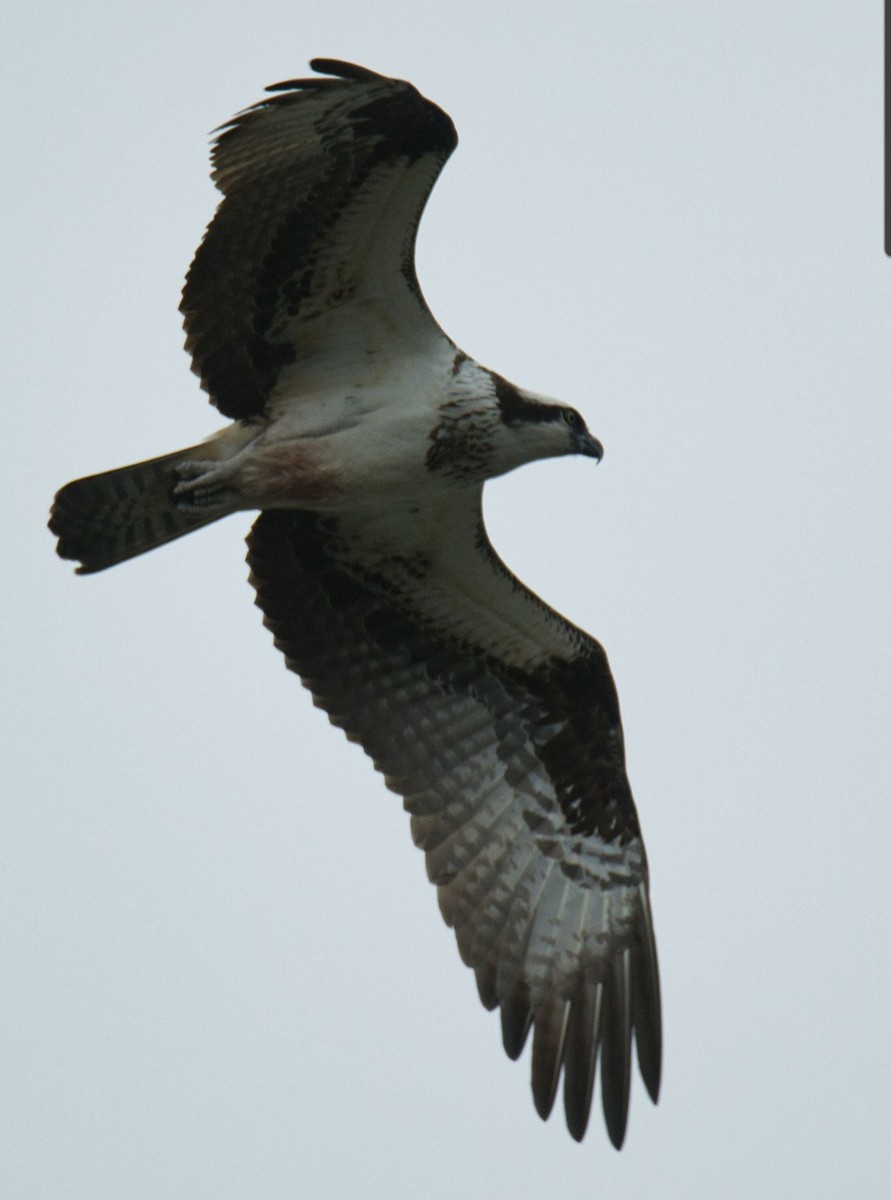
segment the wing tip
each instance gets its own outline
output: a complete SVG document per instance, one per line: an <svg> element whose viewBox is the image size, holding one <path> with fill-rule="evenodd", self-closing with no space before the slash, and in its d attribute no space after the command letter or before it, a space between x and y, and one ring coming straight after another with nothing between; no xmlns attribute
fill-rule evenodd
<svg viewBox="0 0 891 1200"><path fill-rule="evenodd" d="M577 1142L581 1142L587 1129L590 1117L601 1032L604 988L603 981L592 979L583 980L573 1004L565 1052L563 1093L565 1119L570 1134Z"/></svg>
<svg viewBox="0 0 891 1200"><path fill-rule="evenodd" d="M502 1041L505 1052L511 1060L516 1061L522 1053L532 1024L532 1012L526 996L515 994L501 999L500 1006Z"/></svg>
<svg viewBox="0 0 891 1200"><path fill-rule="evenodd" d="M658 1103L661 1082L662 1050L661 993L654 931L647 887L643 884L640 889L641 915L640 941L632 953L632 1014L638 1066L648 1094L654 1104Z"/></svg>
<svg viewBox="0 0 891 1200"><path fill-rule="evenodd" d="M304 77L281 81L266 86L264 90L269 93L276 93L296 90L317 89L345 82L370 82L384 80L388 77L357 64L338 59L323 57L314 57L309 62L309 67L323 78Z"/></svg>
<svg viewBox="0 0 891 1200"><path fill-rule="evenodd" d="M631 1081L631 1048L633 1036L632 995L632 957L630 947L625 947L618 952L614 961L610 985L606 989L603 1033L601 1051L601 1088L602 1108L609 1138L616 1149L620 1149L624 1141L627 1124Z"/></svg>
<svg viewBox="0 0 891 1200"><path fill-rule="evenodd" d="M534 1106L542 1120L547 1120L550 1115L558 1090L564 1059L571 1007L569 1001L558 997L535 1011L531 1072L531 1080Z"/></svg>
<svg viewBox="0 0 891 1200"><path fill-rule="evenodd" d="M355 81L368 81L386 79L388 77L357 64L333 58L321 57L315 57L310 60L309 64L312 70L320 74L332 76L336 78Z"/></svg>

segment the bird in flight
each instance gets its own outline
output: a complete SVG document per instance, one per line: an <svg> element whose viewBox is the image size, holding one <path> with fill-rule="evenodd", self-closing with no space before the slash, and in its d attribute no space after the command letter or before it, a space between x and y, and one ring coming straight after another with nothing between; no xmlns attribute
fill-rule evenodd
<svg viewBox="0 0 891 1200"><path fill-rule="evenodd" d="M62 558L78 560L80 573L102 570L240 510L260 510L248 540L251 582L276 645L332 722L361 744L403 802L442 910L487 1009L499 1008L505 1051L515 1060L532 1032L531 1072L534 1107L547 1119L561 1080L568 1131L580 1141L588 1124L597 1069L608 1136L620 1148L626 1129L633 1043L646 1089L657 1100L661 1062L660 996L645 852L626 771L617 693L603 648L526 588L504 565L489 541L481 512L484 482L536 459L573 454L600 460L602 448L575 409L516 386L463 353L438 326L422 296L413 262L417 229L428 195L458 140L451 118L409 84L342 61L314 59L315 77L283 82L221 129L213 150L213 179L224 196L188 271L181 307L193 369L228 425L197 446L69 483L57 493L49 523Z"/></svg>

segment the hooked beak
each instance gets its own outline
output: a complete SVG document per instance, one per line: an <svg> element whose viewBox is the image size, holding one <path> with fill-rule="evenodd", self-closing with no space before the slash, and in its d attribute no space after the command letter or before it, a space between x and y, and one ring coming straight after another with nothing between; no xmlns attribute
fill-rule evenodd
<svg viewBox="0 0 891 1200"><path fill-rule="evenodd" d="M604 451L601 442L588 432L574 432L571 436L571 440L573 452L591 457L598 461L602 459Z"/></svg>

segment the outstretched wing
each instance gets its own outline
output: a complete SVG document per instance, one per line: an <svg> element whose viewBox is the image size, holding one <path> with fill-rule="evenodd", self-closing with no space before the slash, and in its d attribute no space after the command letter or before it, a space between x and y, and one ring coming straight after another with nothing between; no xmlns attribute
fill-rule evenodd
<svg viewBox="0 0 891 1200"><path fill-rule="evenodd" d="M312 68L336 77L294 80L268 88L274 95L235 117L220 133L213 151L213 177L224 197L188 272L181 307L194 369L214 403L227 417L244 419L262 414L275 392L289 386L299 392L300 375L326 356L345 367L366 349L348 343L356 319L339 320L344 310L373 305L383 326L405 341L442 337L421 296L414 268L415 233L429 192L458 139L450 118L408 84L335 60L313 59Z"/></svg>
<svg viewBox="0 0 891 1200"><path fill-rule="evenodd" d="M428 875L438 888L442 916L455 929L462 959L475 970L481 1000L488 1009L500 1006L505 1050L516 1059L533 1027L532 1087L535 1106L543 1119L549 1115L563 1070L566 1119L572 1136L580 1140L587 1126L598 1052L604 1113L611 1140L620 1147L627 1119L633 1039L647 1090L657 1099L661 1057L660 999L645 855L625 769L616 691L602 647L549 609L508 572L489 545L476 501L476 538L462 538L466 562L437 564L420 545L416 553L383 551L364 530L356 536L335 521L304 513L266 512L259 517L249 540L252 583L277 645L332 721L361 743L411 814L413 839L426 853Z"/></svg>

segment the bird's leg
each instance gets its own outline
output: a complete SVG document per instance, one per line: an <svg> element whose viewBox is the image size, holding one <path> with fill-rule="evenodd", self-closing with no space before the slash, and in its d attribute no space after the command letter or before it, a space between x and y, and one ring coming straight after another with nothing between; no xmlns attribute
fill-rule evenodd
<svg viewBox="0 0 891 1200"><path fill-rule="evenodd" d="M178 509L184 513L199 511L206 513L215 509L231 511L239 507L239 496L237 488L233 485L237 468L231 459L221 463L209 460L187 460L177 465L175 470L180 479L173 489L173 495Z"/></svg>

